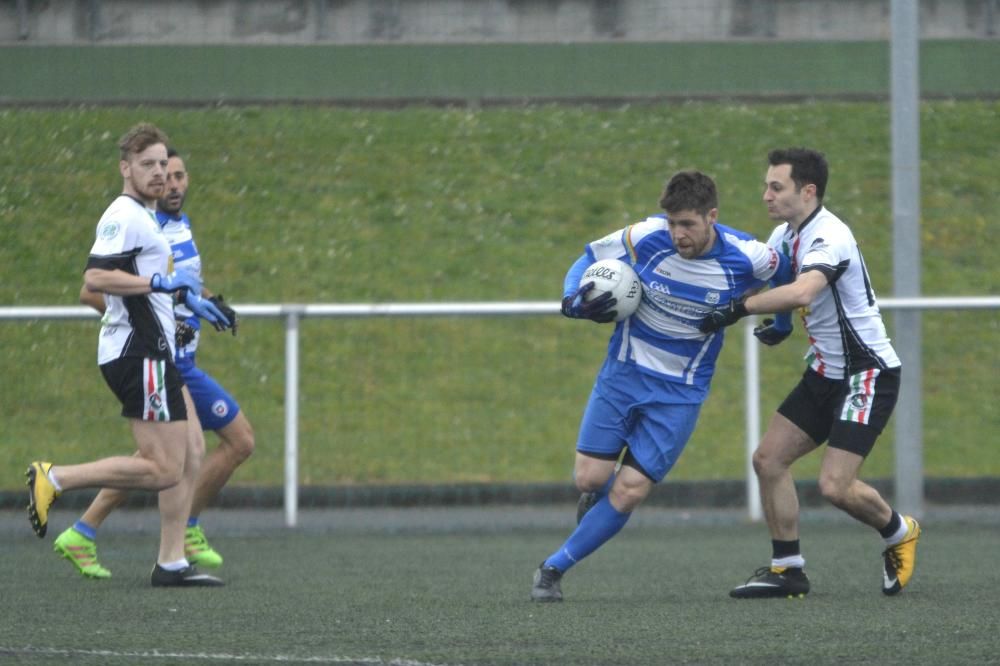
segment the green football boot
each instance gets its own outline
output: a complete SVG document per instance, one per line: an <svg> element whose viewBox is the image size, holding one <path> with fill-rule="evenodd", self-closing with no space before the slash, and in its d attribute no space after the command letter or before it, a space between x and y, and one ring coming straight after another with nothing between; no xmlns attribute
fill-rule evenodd
<svg viewBox="0 0 1000 666"><path fill-rule="evenodd" d="M220 568L223 562L222 556L209 545L200 524L192 527L187 527L185 537L185 556L190 564L206 568Z"/></svg>
<svg viewBox="0 0 1000 666"><path fill-rule="evenodd" d="M106 579L111 577L112 573L98 562L95 542L70 527L61 533L54 542L53 550L72 563L84 577L98 579Z"/></svg>

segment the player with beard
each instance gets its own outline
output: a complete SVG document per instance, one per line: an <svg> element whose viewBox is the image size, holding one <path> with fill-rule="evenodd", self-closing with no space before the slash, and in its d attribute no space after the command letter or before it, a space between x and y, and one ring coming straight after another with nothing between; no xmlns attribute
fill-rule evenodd
<svg viewBox="0 0 1000 666"><path fill-rule="evenodd" d="M604 323L614 321L616 301L607 292L587 302L582 296L595 287L592 281L579 286L587 267L601 259L616 258L632 265L642 283L643 297L636 312L614 326L605 360L595 382L579 428L574 469L575 484L581 492L575 532L536 569L530 599L540 602L562 601L561 580L567 571L621 531L633 512L676 463L694 429L701 406L707 396L723 336L698 332L698 323L719 303L727 303L773 280L782 284L790 273L788 258L743 232L718 223L718 198L714 181L696 170L677 173L666 183L659 206L666 211L589 243L564 278L562 314Z"/></svg>
<svg viewBox="0 0 1000 666"><path fill-rule="evenodd" d="M193 564L207 568L216 568L222 566L223 558L208 542L199 520L200 514L218 494L237 467L251 455L255 445L253 429L238 403L216 380L196 366L196 353L200 338L200 318L182 303L176 303L174 311L177 327L175 363L190 393L202 429L216 432L220 444L206 456L197 477L185 535L185 556ZM202 279L201 258L193 238L191 220L182 211L189 184L185 163L173 148L169 148L164 193L157 201L156 219L169 243L176 267ZM96 532L111 512L125 500L127 494L121 490L103 489L79 520L56 539L54 549L72 562L82 575L92 578L110 578L111 572L99 563L96 551ZM235 336L239 318L220 296L214 296L203 287L200 295L214 304L228 317ZM80 298L86 303L103 312L104 299L84 291Z"/></svg>
<svg viewBox="0 0 1000 666"><path fill-rule="evenodd" d="M215 305L201 297L201 280L186 270L174 270L170 246L157 223L152 207L164 191L168 163L166 134L146 122L131 128L119 141L119 170L123 180L123 193L112 202L99 221L84 275L84 288L108 301L98 342L98 364L110 389L122 404L121 415L129 419L137 450L134 456L115 456L87 463L67 465L33 461L26 472L29 489L28 517L38 537L46 535L50 508L62 493L72 489L95 487L159 491L160 547L150 579L153 586L202 586L223 584L218 578L201 574L184 556L185 525L205 443L196 421L188 420L188 412L194 408L173 359L175 328L173 312L174 294L183 299L190 310L223 329L231 323Z"/></svg>

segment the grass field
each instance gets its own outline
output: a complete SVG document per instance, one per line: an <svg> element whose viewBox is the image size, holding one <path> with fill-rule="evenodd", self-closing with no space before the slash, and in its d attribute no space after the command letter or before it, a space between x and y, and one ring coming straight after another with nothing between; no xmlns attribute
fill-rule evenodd
<svg viewBox="0 0 1000 666"><path fill-rule="evenodd" d="M394 111L319 107L120 108L0 109L0 260L9 278L0 283L0 305L74 305L97 218L121 187L114 141L130 124L145 118L164 126L187 158L193 184L187 206L206 262L207 285L235 303L558 300L563 276L586 242L654 212L662 182L675 170L698 166L718 179L722 221L766 237L771 227L759 198L765 153L771 147L810 142L828 153L833 169L826 202L853 225L879 296L892 294L888 107L880 102L805 102L800 104L676 103L605 107L409 108ZM304 320L299 438L303 484L567 481L580 414L606 347L608 329L554 317L532 319ZM39 457L70 463L132 450L128 429L95 366L95 322L0 322L0 374L19 380L0 383L0 489L18 489L26 463ZM992 230L999 145L1000 105L997 101L934 101L921 104L923 293L936 296L1000 294L1000 245L982 241ZM1000 316L996 311L931 313L924 316L925 470L936 477L1000 476L995 434L1000 428L1000 404L995 400ZM238 337L209 335L198 361L237 396L256 428L258 450L233 483L279 485L282 479L284 332L279 320L246 320ZM744 475L742 349L730 339L692 442L672 475L682 479L733 479ZM779 348L763 350L762 412L768 415L799 375L806 343L800 330ZM893 434L890 429L866 464L866 476L891 477ZM814 473L816 461L805 460L802 475Z"/></svg>
<svg viewBox="0 0 1000 666"><path fill-rule="evenodd" d="M228 586L209 590L151 590L147 581L155 546L155 518L145 512L117 513L99 542L103 561L115 574L109 582L84 581L50 551L52 534L42 542L32 535L22 512L0 513L0 556L6 564L0 578L4 610L0 630L0 660L5 663L148 664L282 663L453 664L972 664L997 663L1000 649L996 611L997 567L990 565L1000 546L996 511L925 517L915 580L898 597L886 598L881 593L878 536L830 511L807 513L803 521L803 545L814 590L805 600L734 601L726 595L770 555L765 528L732 515L697 515L640 510L621 534L563 578L564 604L538 605L527 600L533 568L561 542L572 526L573 507L560 507L557 513L540 517L521 507L502 513L397 512L307 513L301 529L285 530L258 512L214 512L205 517L215 544L228 559L221 572ZM72 516L55 511L52 530L62 529Z"/></svg>

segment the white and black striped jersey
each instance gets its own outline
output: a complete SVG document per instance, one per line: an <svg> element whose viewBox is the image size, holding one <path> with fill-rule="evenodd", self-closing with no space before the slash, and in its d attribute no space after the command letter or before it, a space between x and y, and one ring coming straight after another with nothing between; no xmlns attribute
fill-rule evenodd
<svg viewBox="0 0 1000 666"><path fill-rule="evenodd" d="M811 345L805 360L818 374L834 379L841 379L867 369L900 367L900 362L888 338L866 267L856 241L849 227L824 207L820 207L794 231L787 222L775 228L768 242L772 247L779 247L792 261L793 275L812 270L822 271L829 283L809 305L799 310Z"/></svg>
<svg viewBox="0 0 1000 666"><path fill-rule="evenodd" d="M172 271L172 259L170 247L152 211L133 197L123 194L114 200L102 216L97 226L95 242L90 252L86 267L110 270L118 269L131 274L151 277L155 272L164 275ZM175 327L172 294L151 293L142 295L124 296L105 294L106 309L99 338L98 351L98 363L103 364L126 356L168 360L173 360Z"/></svg>

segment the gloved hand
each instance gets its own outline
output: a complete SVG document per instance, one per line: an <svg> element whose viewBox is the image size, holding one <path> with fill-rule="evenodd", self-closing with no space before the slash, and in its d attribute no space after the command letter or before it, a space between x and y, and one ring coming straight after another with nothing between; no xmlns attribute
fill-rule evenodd
<svg viewBox="0 0 1000 666"><path fill-rule="evenodd" d="M732 324L749 314L744 304L743 299L734 299L725 305L714 309L710 314L699 323L699 330L703 333L712 333Z"/></svg>
<svg viewBox="0 0 1000 666"><path fill-rule="evenodd" d="M768 318L764 319L760 324L754 328L753 333L762 343L769 346L773 346L778 344L785 340L791 333L793 329L791 315L790 313L777 313L774 319Z"/></svg>
<svg viewBox="0 0 1000 666"><path fill-rule="evenodd" d="M215 304L189 289L185 293L184 299L186 305L193 313L211 323L217 331L222 331L231 326L231 322Z"/></svg>
<svg viewBox="0 0 1000 666"><path fill-rule="evenodd" d="M150 280L150 287L153 292L167 293L178 291L182 289L187 289L192 292L200 294L202 287L201 279L194 272L180 268L165 276L158 273L154 274Z"/></svg>
<svg viewBox="0 0 1000 666"><path fill-rule="evenodd" d="M610 292L606 292L590 301L584 300L584 295L595 287L595 282L588 282L580 287L575 293L562 299L561 313L565 316L571 318L588 319L598 323L605 323L613 321L618 314L612 308L617 304L617 300L613 298Z"/></svg>
<svg viewBox="0 0 1000 666"><path fill-rule="evenodd" d="M235 310L226 303L223 295L218 294L209 298L210 302L215 305L218 310L229 320L232 333L234 337L237 333L239 318Z"/></svg>
<svg viewBox="0 0 1000 666"><path fill-rule="evenodd" d="M196 333L196 329L190 325L183 319L175 319L175 344L178 349L186 346L192 342Z"/></svg>

